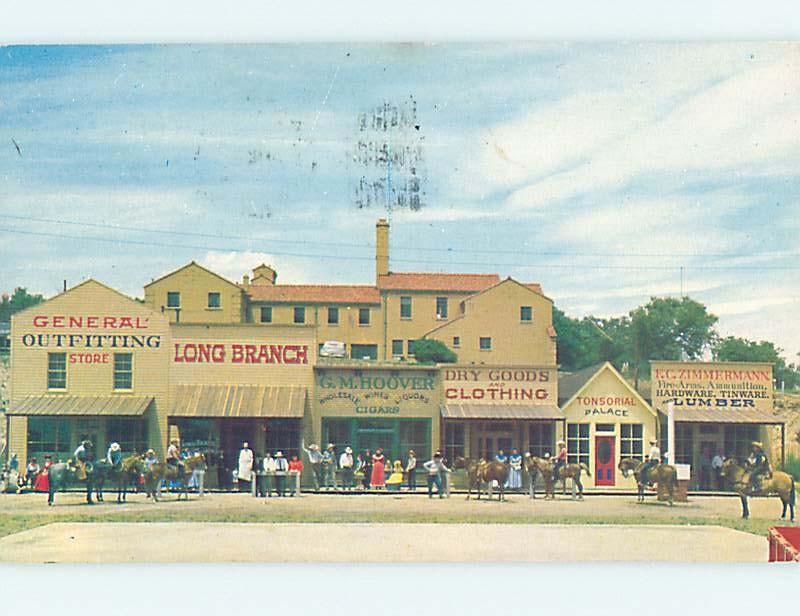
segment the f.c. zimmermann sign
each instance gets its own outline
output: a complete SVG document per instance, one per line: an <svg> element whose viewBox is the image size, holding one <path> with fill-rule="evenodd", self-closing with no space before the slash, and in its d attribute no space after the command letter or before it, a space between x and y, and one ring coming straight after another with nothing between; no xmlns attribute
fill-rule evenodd
<svg viewBox="0 0 800 616"><path fill-rule="evenodd" d="M671 362L653 361L651 365L651 380L653 406L663 411L671 399L679 407L753 408L772 412L773 400L773 386L772 365L763 363L729 363Z"/></svg>
<svg viewBox="0 0 800 616"><path fill-rule="evenodd" d="M465 403L496 404L557 404L557 369L553 367L488 367L471 365L442 368L444 379L444 402Z"/></svg>
<svg viewBox="0 0 800 616"><path fill-rule="evenodd" d="M394 415L417 416L438 412L437 380L435 370L378 370L322 369L318 368L316 372L316 402L320 410L326 413L349 414L379 416Z"/></svg>

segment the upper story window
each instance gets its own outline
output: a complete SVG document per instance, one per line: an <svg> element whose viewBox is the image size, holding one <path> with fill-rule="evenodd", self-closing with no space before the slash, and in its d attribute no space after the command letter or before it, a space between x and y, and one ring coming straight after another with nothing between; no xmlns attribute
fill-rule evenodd
<svg viewBox="0 0 800 616"><path fill-rule="evenodd" d="M221 294L218 292L208 292L208 300L207 307L211 309L217 309L221 308Z"/></svg>
<svg viewBox="0 0 800 616"><path fill-rule="evenodd" d="M297 306L299 307L294 307L294 324L301 324L305 323L305 307L301 306Z"/></svg>
<svg viewBox="0 0 800 616"><path fill-rule="evenodd" d="M260 323L272 323L273 316L272 313L272 306L260 306Z"/></svg>
<svg viewBox="0 0 800 616"><path fill-rule="evenodd" d="M436 297L436 319L448 319L448 297Z"/></svg>
<svg viewBox="0 0 800 616"><path fill-rule="evenodd" d="M403 355L404 344L402 339L393 339L392 342L392 356L396 357Z"/></svg>
<svg viewBox="0 0 800 616"><path fill-rule="evenodd" d="M460 346L460 336L454 336L452 346L455 348L459 348Z"/></svg>
<svg viewBox="0 0 800 616"><path fill-rule="evenodd" d="M370 308L359 308L358 319L359 325L370 325Z"/></svg>
<svg viewBox="0 0 800 616"><path fill-rule="evenodd" d="M409 296L400 296L400 317L403 319L412 319L412 298Z"/></svg>
<svg viewBox="0 0 800 616"><path fill-rule="evenodd" d="M180 308L181 304L180 297L180 292L174 291L167 291L167 308Z"/></svg>
<svg viewBox="0 0 800 616"><path fill-rule="evenodd" d="M520 306L520 322L531 322L533 319L533 311L531 306Z"/></svg>
<svg viewBox="0 0 800 616"><path fill-rule="evenodd" d="M113 384L115 390L128 390L132 389L133 379L133 355L130 353L114 353L114 380Z"/></svg>
<svg viewBox="0 0 800 616"><path fill-rule="evenodd" d="M48 389L66 389L67 385L67 370L66 353L48 353L48 366L47 379Z"/></svg>
<svg viewBox="0 0 800 616"><path fill-rule="evenodd" d="M328 307L327 312L327 323L330 325L337 325L339 322L339 307Z"/></svg>
<svg viewBox="0 0 800 616"><path fill-rule="evenodd" d="M479 337L479 346L480 350L491 350L492 346L492 341L491 337Z"/></svg>

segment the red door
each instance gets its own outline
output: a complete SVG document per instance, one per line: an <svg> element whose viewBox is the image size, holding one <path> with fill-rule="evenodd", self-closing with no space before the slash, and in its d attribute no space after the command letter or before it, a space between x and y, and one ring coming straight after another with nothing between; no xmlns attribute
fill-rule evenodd
<svg viewBox="0 0 800 616"><path fill-rule="evenodd" d="M615 485L615 468L614 464L615 458L615 436L596 436L595 451L595 486L611 486Z"/></svg>

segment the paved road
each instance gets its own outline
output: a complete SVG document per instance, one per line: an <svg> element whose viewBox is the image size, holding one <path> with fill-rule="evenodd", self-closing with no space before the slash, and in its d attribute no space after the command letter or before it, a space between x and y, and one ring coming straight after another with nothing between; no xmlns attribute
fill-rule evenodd
<svg viewBox="0 0 800 616"><path fill-rule="evenodd" d="M424 562L481 561L485 562L626 560L631 561L739 561L766 562L768 554L767 541L758 536L717 526L562 525L476 524L332 524L190 523L109 523L55 523L0 538L0 560L32 563L53 562L309 562Z"/></svg>

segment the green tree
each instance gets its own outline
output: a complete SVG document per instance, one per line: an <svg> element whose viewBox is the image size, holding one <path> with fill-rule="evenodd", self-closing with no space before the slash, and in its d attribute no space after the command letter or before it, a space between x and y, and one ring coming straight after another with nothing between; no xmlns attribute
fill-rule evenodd
<svg viewBox="0 0 800 616"><path fill-rule="evenodd" d="M458 360L456 354L440 341L431 339L419 339L414 342L414 355L417 362L424 363L454 363Z"/></svg>
<svg viewBox="0 0 800 616"><path fill-rule="evenodd" d="M743 338L730 336L716 340L713 351L715 359L722 361L765 362L773 364L773 373L779 385L783 383L787 389L797 389L800 385L800 373L794 364L787 364L781 355L782 349L767 340L758 342Z"/></svg>
<svg viewBox="0 0 800 616"><path fill-rule="evenodd" d="M0 302L0 322L5 322L10 321L11 316L16 313L27 308L38 304L44 301L44 297L38 294L34 295L29 294L26 289L22 287L16 288L11 296L4 293Z"/></svg>
<svg viewBox="0 0 800 616"><path fill-rule="evenodd" d="M605 361L610 361L619 367L627 355L626 347L629 326L627 317L603 319L590 316L579 319L566 316L564 312L554 306L553 311L553 325L557 334L557 362L563 370L574 371Z"/></svg>
<svg viewBox="0 0 800 616"><path fill-rule="evenodd" d="M649 303L630 312L630 348L634 374L635 387L638 387L640 376L649 373L649 360L663 360L698 359L711 345L715 338L714 326L718 319L715 315L709 313L704 305L687 297L681 299L652 297Z"/></svg>

